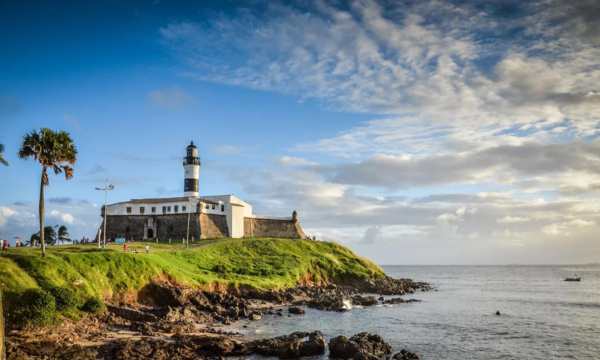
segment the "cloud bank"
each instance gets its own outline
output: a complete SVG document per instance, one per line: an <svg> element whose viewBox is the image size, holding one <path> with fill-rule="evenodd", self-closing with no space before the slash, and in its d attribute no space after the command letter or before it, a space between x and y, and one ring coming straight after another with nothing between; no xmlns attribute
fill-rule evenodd
<svg viewBox="0 0 600 360"><path fill-rule="evenodd" d="M260 174L250 169L229 175L244 186L260 210L288 213L290 204L297 206L309 231L325 238L343 240L382 262L451 263L574 262L600 260L593 257L600 248L593 234L599 232L600 144L597 140L600 127L600 32L600 7L592 0L570 3L546 0L531 2L380 2L367 0L344 3L327 2L271 3L236 10L234 17L218 15L199 21L173 21L160 29L161 41L181 63L186 76L208 81L277 92L320 103L330 110L373 114L373 119L328 138L296 144L269 169Z"/></svg>

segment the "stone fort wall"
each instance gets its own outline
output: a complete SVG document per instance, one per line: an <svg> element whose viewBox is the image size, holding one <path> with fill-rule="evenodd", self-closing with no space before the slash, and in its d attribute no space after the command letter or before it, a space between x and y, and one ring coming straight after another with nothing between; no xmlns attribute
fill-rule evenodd
<svg viewBox="0 0 600 360"><path fill-rule="evenodd" d="M205 213L199 215L199 220L201 231L200 239L205 239L218 238L229 237L229 233L228 228L226 217L225 215L207 214L203 214Z"/></svg>
<svg viewBox="0 0 600 360"><path fill-rule="evenodd" d="M306 236L298 221L294 219L280 219L258 218L250 218L246 217L244 220L244 237L277 237L281 238L304 239Z"/></svg>
<svg viewBox="0 0 600 360"><path fill-rule="evenodd" d="M167 215L145 215L107 216L107 229L106 234L107 239L113 240L118 237L124 237L128 240L140 240L144 239L146 226L149 218L152 218L154 223L154 237L159 239L159 241L180 240L186 238L188 216L185 214L171 214ZM189 230L190 239L205 239L225 237L229 237L226 219L225 215L207 214L203 213L201 214L194 214L190 217ZM101 224L99 229L103 229L103 224Z"/></svg>
<svg viewBox="0 0 600 360"><path fill-rule="evenodd" d="M164 242L169 240L176 241L186 238L187 214L183 214L155 215L120 215L107 217L107 240L113 240L118 237L123 237L129 240L144 240L149 218L153 220L154 238ZM298 220L294 219L246 218L244 220L244 237L272 237L302 239L306 236ZM189 230L190 239L207 239L229 237L226 215L209 214L203 213L201 214L194 214L190 217ZM102 223L99 229L103 229Z"/></svg>

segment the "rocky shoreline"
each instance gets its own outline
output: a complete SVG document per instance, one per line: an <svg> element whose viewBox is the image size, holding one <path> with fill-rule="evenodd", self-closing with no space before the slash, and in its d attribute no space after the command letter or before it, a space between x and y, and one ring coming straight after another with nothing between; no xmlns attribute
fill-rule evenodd
<svg viewBox="0 0 600 360"><path fill-rule="evenodd" d="M239 288L222 291L206 291L187 288L164 282L152 282L139 291L136 301L122 301L107 305L107 311L101 315L87 317L78 321L66 320L58 326L47 328L10 330L7 343L7 359L215 359L224 357L243 358L250 356L266 356L282 358L323 355L329 347L329 357L363 359L418 359L416 355L405 350L392 356L392 349L383 339L374 334L360 333L350 338L340 337L332 338L327 345L321 332L298 332L270 339L250 340L238 333L216 328L241 320L258 321L266 314L277 316L302 316L305 307L328 311L346 311L352 306L373 306L379 304L397 304L414 301L405 299L400 296L432 289L427 283L384 277L378 279L344 282L321 285L301 286L281 291L260 291L249 288Z"/></svg>

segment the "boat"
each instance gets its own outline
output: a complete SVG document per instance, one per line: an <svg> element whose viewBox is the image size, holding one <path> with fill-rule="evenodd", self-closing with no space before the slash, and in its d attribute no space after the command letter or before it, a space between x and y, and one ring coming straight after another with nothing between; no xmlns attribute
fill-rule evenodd
<svg viewBox="0 0 600 360"><path fill-rule="evenodd" d="M579 276L574 276L572 277L568 277L564 279L564 281L573 282L579 282L581 281L581 277Z"/></svg>

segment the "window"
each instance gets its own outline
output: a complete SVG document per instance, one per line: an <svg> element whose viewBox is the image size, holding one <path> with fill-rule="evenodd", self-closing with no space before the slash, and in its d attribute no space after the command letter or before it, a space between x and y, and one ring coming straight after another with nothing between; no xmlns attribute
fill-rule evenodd
<svg viewBox="0 0 600 360"><path fill-rule="evenodd" d="M156 212L156 207L151 207L151 212L154 213Z"/></svg>
<svg viewBox="0 0 600 360"><path fill-rule="evenodd" d="M163 214L166 213L166 206L163 206L162 208L162 212Z"/></svg>
<svg viewBox="0 0 600 360"><path fill-rule="evenodd" d="M132 210L132 208L131 207L127 207L126 210L127 214L131 214Z"/></svg>
<svg viewBox="0 0 600 360"><path fill-rule="evenodd" d="M177 206L176 204L174 207L174 212L176 212L177 213L179 208L178 204Z"/></svg>
<svg viewBox="0 0 600 360"><path fill-rule="evenodd" d="M216 205L214 204L212 204L212 209L214 210Z"/></svg>
<svg viewBox="0 0 600 360"><path fill-rule="evenodd" d="M167 206L167 212L171 212L171 206Z"/></svg>
<svg viewBox="0 0 600 360"><path fill-rule="evenodd" d="M140 214L144 214L145 210L145 206L144 208L143 206L139 208L139 210Z"/></svg>
<svg viewBox="0 0 600 360"><path fill-rule="evenodd" d="M186 210L186 206L182 206L182 212L185 212Z"/></svg>
<svg viewBox="0 0 600 360"><path fill-rule="evenodd" d="M209 204L206 204L205 206L205 210L206 208L208 211L209 207Z"/></svg>
<svg viewBox="0 0 600 360"><path fill-rule="evenodd" d="M224 204L221 204L221 212L224 212L225 208Z"/></svg>

